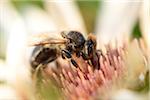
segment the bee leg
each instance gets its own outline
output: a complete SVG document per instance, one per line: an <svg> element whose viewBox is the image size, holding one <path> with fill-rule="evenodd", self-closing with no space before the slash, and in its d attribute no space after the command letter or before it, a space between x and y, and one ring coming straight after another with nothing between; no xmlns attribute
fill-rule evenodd
<svg viewBox="0 0 150 100"><path fill-rule="evenodd" d="M87 54L89 58L89 59L88 63L92 63L90 64L92 65L94 69L100 69L99 57L99 53L100 55L101 53L98 49L98 51L94 49L94 44L90 43L86 46L88 46L87 49L87 53L89 54Z"/></svg>
<svg viewBox="0 0 150 100"><path fill-rule="evenodd" d="M72 56L70 52L68 51L63 49L61 52L61 53L64 59L66 56L68 58L72 58Z"/></svg>
<svg viewBox="0 0 150 100"><path fill-rule="evenodd" d="M61 56L64 60L65 59L65 55L62 53L61 52Z"/></svg>
<svg viewBox="0 0 150 100"><path fill-rule="evenodd" d="M101 67L100 62L99 62L101 54L105 59L105 57L102 52L101 50L96 50L96 54L98 61L98 67L99 65L98 69L102 68Z"/></svg>
<svg viewBox="0 0 150 100"><path fill-rule="evenodd" d="M94 51L92 45L89 45L87 49L88 49L88 55L90 56L93 52Z"/></svg>
<svg viewBox="0 0 150 100"><path fill-rule="evenodd" d="M78 65L74 59L72 57L71 52L68 51L63 49L61 52L63 56L69 59L70 59L71 62L77 69Z"/></svg>
<svg viewBox="0 0 150 100"><path fill-rule="evenodd" d="M95 69L100 69L99 57L97 53L95 53L91 59L92 64Z"/></svg>
<svg viewBox="0 0 150 100"><path fill-rule="evenodd" d="M84 60L88 60L89 59L88 54L81 52L81 55Z"/></svg>
<svg viewBox="0 0 150 100"><path fill-rule="evenodd" d="M90 61L93 66L94 69L100 69L100 65L99 58L100 60L101 51L97 50L96 50L92 52L92 56L90 57Z"/></svg>
<svg viewBox="0 0 150 100"><path fill-rule="evenodd" d="M93 39L89 39L86 41L87 51L88 56L92 56L92 54L96 49L96 45L95 41L91 40Z"/></svg>
<svg viewBox="0 0 150 100"><path fill-rule="evenodd" d="M71 62L76 68L79 67L78 65L74 59L71 59Z"/></svg>

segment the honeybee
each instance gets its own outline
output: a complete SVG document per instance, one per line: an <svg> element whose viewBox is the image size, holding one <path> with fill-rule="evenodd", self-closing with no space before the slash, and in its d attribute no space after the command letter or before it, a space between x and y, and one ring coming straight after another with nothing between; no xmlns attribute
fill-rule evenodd
<svg viewBox="0 0 150 100"><path fill-rule="evenodd" d="M48 37L47 39L41 41L39 42L31 44L35 46L36 46L32 53L30 61L31 63L32 68L36 69L40 64L45 65L46 65L51 62L55 60L59 57L61 56L64 59L68 59L75 67L79 67L78 66L77 62L73 59L72 55L74 54L78 57L80 57L80 56L85 60L89 62L89 64L93 65L94 68L99 69L99 57L96 48L96 37L91 34L88 36L87 41L84 37L81 32L75 31L63 32L65 31L61 32L62 39L56 39Z"/></svg>

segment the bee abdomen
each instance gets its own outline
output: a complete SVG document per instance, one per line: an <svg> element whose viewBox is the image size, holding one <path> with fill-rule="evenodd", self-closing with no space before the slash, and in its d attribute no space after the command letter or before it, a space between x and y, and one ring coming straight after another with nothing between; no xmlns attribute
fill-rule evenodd
<svg viewBox="0 0 150 100"><path fill-rule="evenodd" d="M35 48L33 52L32 57L30 63L31 61L31 65L34 69L40 64L46 64L53 61L57 58L57 49L55 48L45 47L39 46L41 47L38 46L36 47Z"/></svg>

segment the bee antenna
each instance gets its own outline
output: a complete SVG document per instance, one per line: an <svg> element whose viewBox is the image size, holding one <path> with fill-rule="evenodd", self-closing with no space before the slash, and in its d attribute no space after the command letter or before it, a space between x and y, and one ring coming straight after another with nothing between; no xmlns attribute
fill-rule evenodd
<svg viewBox="0 0 150 100"><path fill-rule="evenodd" d="M64 38L68 37L67 36L66 32L67 33L66 31L62 31L61 34L62 37Z"/></svg>

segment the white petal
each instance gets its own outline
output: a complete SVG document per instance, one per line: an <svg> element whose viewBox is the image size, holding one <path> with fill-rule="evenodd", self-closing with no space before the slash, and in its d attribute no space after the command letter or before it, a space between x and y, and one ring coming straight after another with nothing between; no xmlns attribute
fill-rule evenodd
<svg viewBox="0 0 150 100"><path fill-rule="evenodd" d="M63 1L57 0L59 1L54 1L50 2L49 0L45 0L45 4L46 8L49 12L49 14L53 16L53 18L58 25L59 25L59 29L62 30L78 30L84 33L86 32L85 26L81 15L77 6L73 0L69 1Z"/></svg>
<svg viewBox="0 0 150 100"><path fill-rule="evenodd" d="M98 38L98 40L105 44L109 42L113 39L117 39L121 41L123 38L124 40L124 36L129 36L131 34L132 30L132 29L134 25L137 20L138 15L139 15L138 11L141 4L141 2L121 2L114 0L110 1L112 2L104 2L102 3L102 7L99 11L100 14L99 17L97 24L96 31Z"/></svg>

